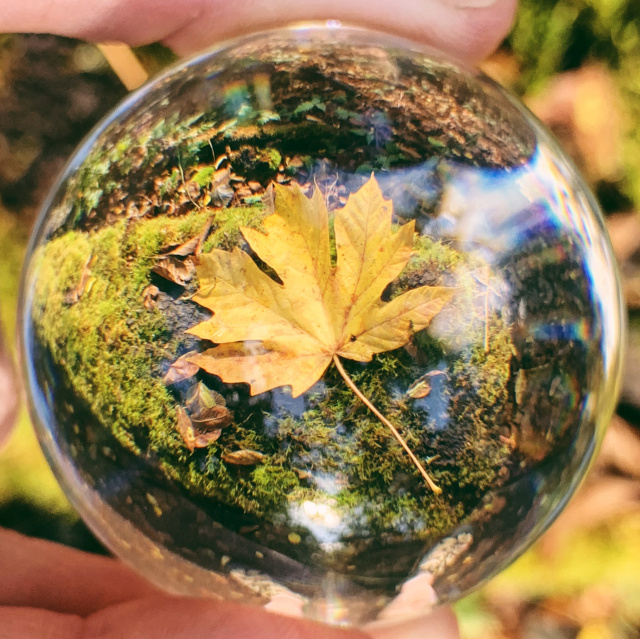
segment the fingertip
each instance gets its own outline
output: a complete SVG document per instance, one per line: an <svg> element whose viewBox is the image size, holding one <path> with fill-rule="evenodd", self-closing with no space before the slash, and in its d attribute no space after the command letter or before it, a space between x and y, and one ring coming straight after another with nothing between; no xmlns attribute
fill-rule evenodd
<svg viewBox="0 0 640 639"><path fill-rule="evenodd" d="M497 0L487 3L483 0L476 2L472 0L461 0L451 3L446 0L439 0L446 5L452 6L460 12L461 32L452 35L442 47L454 55L469 62L476 63L484 59L498 47L512 28L515 18L517 6L517 0Z"/></svg>

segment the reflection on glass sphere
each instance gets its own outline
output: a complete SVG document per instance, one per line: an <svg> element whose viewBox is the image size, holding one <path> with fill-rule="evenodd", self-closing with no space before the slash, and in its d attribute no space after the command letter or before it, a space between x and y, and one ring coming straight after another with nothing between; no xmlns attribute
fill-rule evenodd
<svg viewBox="0 0 640 639"><path fill-rule="evenodd" d="M591 461L617 396L623 323L616 269L597 208L574 169L530 114L489 80L410 43L362 30L318 27L283 30L239 40L178 67L128 99L94 132L71 162L44 211L32 243L23 289L23 357L35 422L49 459L80 513L113 551L163 587L182 593L217 595L340 624L404 619L463 594L511 562L548 526L571 494Z"/></svg>

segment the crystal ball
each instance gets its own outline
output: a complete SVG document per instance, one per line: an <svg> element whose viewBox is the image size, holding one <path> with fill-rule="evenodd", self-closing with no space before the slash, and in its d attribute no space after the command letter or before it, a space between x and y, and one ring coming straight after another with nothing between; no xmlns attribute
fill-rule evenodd
<svg viewBox="0 0 640 639"><path fill-rule="evenodd" d="M574 491L594 457L618 393L624 321L616 266L597 205L569 160L531 114L495 82L420 45L376 32L327 24L281 29L235 40L176 66L127 98L95 129L69 163L38 220L25 269L21 304L23 368L38 436L58 478L86 522L114 553L170 592L228 598L336 624L390 623L425 614L433 605L457 599L509 564L547 528Z"/></svg>

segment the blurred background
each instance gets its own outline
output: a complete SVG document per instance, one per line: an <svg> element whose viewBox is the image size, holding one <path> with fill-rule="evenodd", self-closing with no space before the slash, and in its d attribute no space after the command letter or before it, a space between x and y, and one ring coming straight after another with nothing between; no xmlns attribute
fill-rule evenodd
<svg viewBox="0 0 640 639"><path fill-rule="evenodd" d="M463 639L640 639L640 2L636 0L521 0L517 23L500 50L483 65L484 71L515 92L551 129L585 175L602 206L622 272L629 313L630 336L627 348L627 368L621 400L595 467L569 507L533 549L486 586L457 604ZM61 37L0 34L0 318L8 347L12 351L19 275L28 235L42 201L69 155L91 127L127 92L104 55L117 65L118 52ZM22 407L15 433L0 452L0 525L96 552L105 552L78 519L60 491L41 454L26 413ZM135 50L147 73L154 74L172 60L172 53L156 45ZM124 59L124 72L134 84L141 72Z"/></svg>

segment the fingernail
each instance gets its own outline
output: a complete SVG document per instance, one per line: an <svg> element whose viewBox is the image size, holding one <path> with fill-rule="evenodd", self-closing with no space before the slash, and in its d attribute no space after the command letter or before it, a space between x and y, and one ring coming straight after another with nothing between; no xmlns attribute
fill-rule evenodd
<svg viewBox="0 0 640 639"><path fill-rule="evenodd" d="M303 598L292 593L279 593L273 597L270 602L263 607L270 612L296 618L303 618L303 610L304 602Z"/></svg>

